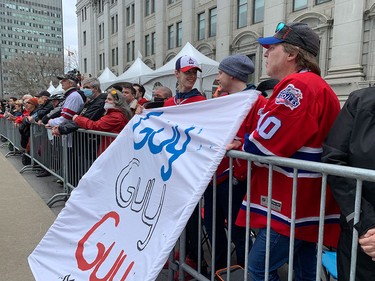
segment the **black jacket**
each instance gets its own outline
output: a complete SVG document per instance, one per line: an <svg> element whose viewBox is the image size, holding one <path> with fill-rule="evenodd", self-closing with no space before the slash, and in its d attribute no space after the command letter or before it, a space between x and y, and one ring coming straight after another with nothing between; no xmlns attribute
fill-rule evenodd
<svg viewBox="0 0 375 281"><path fill-rule="evenodd" d="M40 120L46 115L54 108L52 103L50 102L52 101L46 100L48 101L44 104L39 106L38 109L37 115L35 119L35 122L38 122Z"/></svg>
<svg viewBox="0 0 375 281"><path fill-rule="evenodd" d="M335 122L323 146L323 151L322 162L369 169L375 169L375 88L367 88L352 92L342 109ZM340 208L342 215L346 218L354 213L354 205L356 181L351 179L333 176L329 176L328 181L330 185L334 196ZM360 220L355 226L361 236L369 229L375 227L375 183L369 182L363 182ZM347 222L350 227L353 227L353 218Z"/></svg>
<svg viewBox="0 0 375 281"><path fill-rule="evenodd" d="M107 95L106 94L102 94L97 97L89 102L85 103L79 115L82 116L86 117L91 120L96 121L100 119L103 115L105 111L104 106L105 100ZM75 131L79 128L77 124L73 121L69 121L59 125L59 130L60 134L68 134Z"/></svg>

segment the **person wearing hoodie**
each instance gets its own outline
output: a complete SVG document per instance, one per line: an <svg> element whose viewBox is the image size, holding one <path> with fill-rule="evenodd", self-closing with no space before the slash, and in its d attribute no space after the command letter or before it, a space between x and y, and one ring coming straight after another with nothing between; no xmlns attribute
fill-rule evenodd
<svg viewBox="0 0 375 281"><path fill-rule="evenodd" d="M267 101L260 91L248 91L256 88L254 84L248 83L249 75L254 72L254 64L248 56L240 54L235 54L225 58L220 62L216 79L223 94L218 97L244 92L257 98L236 135L236 139L243 143L244 139L245 133L254 130L260 117L260 113ZM204 222L209 238L212 244L213 228L213 206L215 202L216 210L216 241L215 264L215 270L227 267L227 225L229 217L229 157L224 157L217 170L216 175L216 202L213 201L213 187L212 182L207 188L204 194ZM240 209L242 202L247 190L247 160L236 159L233 163L232 192L232 219L231 223L232 229L232 241L236 247L236 259L237 264L243 267L245 262L245 244L246 228L235 225L235 219Z"/></svg>
<svg viewBox="0 0 375 281"><path fill-rule="evenodd" d="M177 59L175 67L175 75L178 81L178 86L176 94L174 97L170 98L164 102L164 106L171 106L185 104L200 101L207 99L195 88L193 88L196 82L197 78L197 73L201 70L196 59L190 56L183 56Z"/></svg>

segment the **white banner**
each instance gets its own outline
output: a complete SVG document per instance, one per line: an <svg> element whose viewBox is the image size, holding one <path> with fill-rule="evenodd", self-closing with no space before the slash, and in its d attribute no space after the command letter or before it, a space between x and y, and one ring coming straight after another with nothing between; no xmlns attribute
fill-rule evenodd
<svg viewBox="0 0 375 281"><path fill-rule="evenodd" d="M29 258L29 263L36 280L50 281L73 280L135 280L144 281L156 279L200 198L224 155L226 145L232 141L241 123L259 94L254 90L228 96L190 104L143 111L142 115L135 116L109 147L95 162L82 179L56 220Z"/></svg>

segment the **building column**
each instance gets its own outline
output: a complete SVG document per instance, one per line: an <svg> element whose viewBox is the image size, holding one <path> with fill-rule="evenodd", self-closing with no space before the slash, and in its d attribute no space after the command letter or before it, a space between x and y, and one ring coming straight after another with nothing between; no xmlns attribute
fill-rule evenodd
<svg viewBox="0 0 375 281"><path fill-rule="evenodd" d="M221 36L217 36L216 43L216 47L215 60L220 61L224 58L230 54L230 47L232 40L231 30L234 23L235 18L233 8L237 5L233 5L230 1L217 1L217 32ZM229 19L229 22L225 20L220 19Z"/></svg>
<svg viewBox="0 0 375 281"><path fill-rule="evenodd" d="M126 63L126 55L125 57L126 51L126 40L125 35L126 21L125 17L126 13L125 6L125 1L118 1L117 6L118 4L118 11L117 9L118 17L118 52L119 56L118 60L119 62L117 67L118 71L118 76L122 74L124 71Z"/></svg>
<svg viewBox="0 0 375 281"><path fill-rule="evenodd" d="M260 36L266 37L275 35L275 31L277 24L281 22L285 22L286 10L286 5L284 0L272 0L270 1L265 1L265 5L264 9L265 13L264 17L263 34ZM260 81L269 78L266 73L265 61L263 56L265 51L263 47L259 44L260 51L259 52L259 59L261 63L258 65L262 65L261 70Z"/></svg>
<svg viewBox="0 0 375 281"><path fill-rule="evenodd" d="M155 54L155 67L157 68L161 67L164 63L164 59L166 52L167 48L166 41L166 24L164 19L166 18L166 2L168 1L155 1L155 31L156 35Z"/></svg>
<svg viewBox="0 0 375 281"><path fill-rule="evenodd" d="M104 35L104 53L105 59L104 70L105 68L106 67L111 68L111 51L110 47L111 27L111 21L109 5L110 5L109 0L103 0L104 2L104 9L103 14L105 15L104 18L104 30L105 28Z"/></svg>
<svg viewBox="0 0 375 281"><path fill-rule="evenodd" d="M328 75L324 78L334 85L338 83L349 83L352 81L358 81L359 77L362 80L364 76L361 62L362 58L362 45L364 32L363 28L365 0L358 0L354 1L350 0L336 0L332 36L331 64L328 70Z"/></svg>

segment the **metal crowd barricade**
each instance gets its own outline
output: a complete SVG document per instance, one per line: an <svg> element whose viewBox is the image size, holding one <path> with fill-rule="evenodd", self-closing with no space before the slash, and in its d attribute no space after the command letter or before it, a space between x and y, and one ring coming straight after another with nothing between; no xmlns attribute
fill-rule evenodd
<svg viewBox="0 0 375 281"><path fill-rule="evenodd" d="M297 180L297 171L300 169L314 172L321 173L322 177L320 209L319 226L317 249L316 281L321 280L322 272L322 259L324 226L325 206L325 198L327 186L327 175L333 175L357 180L354 224L359 221L362 185L363 181L375 182L375 171L371 170L333 165L279 157L265 157L246 153L238 151L230 151L226 154L233 159L243 159L248 160L250 164L253 162L257 162L269 165L269 194L272 194L272 187L273 169L277 166L293 168L294 172L293 183L292 206L292 213L291 230L290 234L291 240L289 250L289 262L287 266L287 280L293 280L293 260L295 221L296 199L296 195L298 191ZM215 218L213 218L213 232L211 262L211 275L207 277L203 276L200 271L191 267L185 263L185 256L180 254L179 264L181 280L183 280L183 271L188 273L197 280L204 281L211 280L215 280L214 258L215 254ZM267 215L267 225L265 271L265 280L268 280L269 265L270 241L271 201L268 197ZM350 271L350 280L355 281L356 257L358 242L358 233L354 228L353 232L352 251L352 257ZM250 212L248 207L246 216L247 226L247 233L245 249L245 265L247 265L248 261L250 230ZM231 280L231 273L229 269L232 261L232 253L230 243L228 243L227 256L227 280ZM231 223L232 219L230 210L228 213L228 241L230 241L231 235ZM249 179L247 183L247 198L250 198L251 190L251 184ZM249 280L247 266L245 266L243 277L241 280ZM179 248L184 250L185 246L184 236L181 236ZM248 180L251 176L251 169L248 167ZM230 187L229 192L232 193L232 182L230 182ZM216 199L215 184L214 185L214 200ZM231 196L229 196L229 206L231 206ZM249 207L249 199L247 204ZM216 210L214 209L214 215Z"/></svg>
<svg viewBox="0 0 375 281"><path fill-rule="evenodd" d="M4 118L0 118L0 135L7 140L2 145L2 147L8 146L10 150L5 156L6 157L13 156L17 156L22 154L21 151L22 150L21 145L21 139L20 134L19 134L17 125L12 121L10 121Z"/></svg>
<svg viewBox="0 0 375 281"><path fill-rule="evenodd" d="M35 167L41 168L49 172L63 182L63 192L54 195L47 203L48 206L51 206L57 202L62 201L66 201L69 197L72 190L77 186L79 181L88 170L96 159L112 141L116 138L117 134L96 131L92 131L80 129L77 131L68 135L64 135L57 137L52 135L51 130L47 129L43 126L31 124L30 151L31 164L23 167L20 172L21 173L35 169Z"/></svg>
<svg viewBox="0 0 375 281"><path fill-rule="evenodd" d="M114 139L117 134L94 131L79 130L74 133L60 137L52 137L44 127L31 125L30 153L32 164L36 163L63 181L65 191L52 197L47 204L51 207L55 202L68 199L70 193L95 160ZM325 208L325 197L327 186L327 175L333 175L357 180L354 223L359 221L362 186L363 181L375 182L375 171L371 170L348 167L277 157L264 157L237 151L228 151L231 163L234 159L246 159L250 164L247 173L247 178L251 179L251 162L257 162L269 165L269 190L272 195L273 168L277 166L288 167L294 169L292 203L292 215L296 211L296 195L298 191L297 180L297 170L302 169L322 174L320 217L317 251L316 281L321 280L324 224ZM179 250L179 259L175 260L173 253L170 254L168 280L173 281L175 271L179 271L179 280L184 280L184 274L187 273L197 280L202 281L215 280L215 270L214 266L215 248L215 216L216 210L214 206L213 211L213 236L209 250L202 253L201 248L201 241L208 241L203 229L201 213L199 215L199 222L197 228L201 234L198 247L198 265L196 270L184 262L186 257L185 248L186 241L184 231L177 246ZM0 118L0 134L8 140L17 146L17 128L8 124L12 123ZM290 258L287 267L287 280L293 280L293 258L295 218L292 216L290 237L291 241L289 251ZM350 280L355 281L356 259L356 253L358 245L358 233L354 228L352 246L352 257L350 271ZM266 243L265 280L268 280L269 262L269 238L271 207L271 201L268 197L268 221ZM250 215L248 207L246 217L247 233L245 249L245 265L247 265L248 259L250 232ZM212 256L209 265L210 276L204 276L201 271L201 260L208 256ZM231 280L230 266L233 260L231 243L228 243L227 254L227 280ZM234 171L230 170L229 193L229 209L231 209L232 177ZM228 241L231 241L231 221L235 219L231 217L231 213L229 210L228 225ZM252 185L248 179L247 184L247 198L250 198ZM247 266L244 267L243 280L249 280ZM214 178L213 198L215 207L216 197L216 181ZM200 210L202 202L200 202Z"/></svg>

